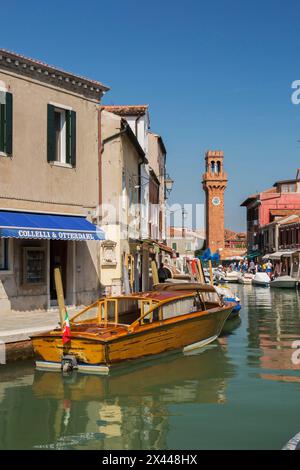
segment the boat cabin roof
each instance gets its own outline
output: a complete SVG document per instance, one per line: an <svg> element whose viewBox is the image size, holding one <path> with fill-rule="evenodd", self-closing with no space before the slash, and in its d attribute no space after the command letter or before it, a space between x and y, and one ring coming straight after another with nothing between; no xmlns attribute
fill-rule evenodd
<svg viewBox="0 0 300 470"><path fill-rule="evenodd" d="M189 283L171 284L164 283L166 284L160 284L154 287L156 290L145 292L127 294L116 296L108 297L108 299L122 299L127 298L139 300L151 300L159 302L190 296L198 291L203 292L212 292L217 293L214 287L206 284L194 283Z"/></svg>
<svg viewBox="0 0 300 470"><path fill-rule="evenodd" d="M191 294L191 292L179 291L174 292L162 291L163 292L157 291L148 291L150 292L146 292L126 294L115 296L107 297L107 300L112 299L124 299L149 300L153 300L159 302L175 298L177 298Z"/></svg>

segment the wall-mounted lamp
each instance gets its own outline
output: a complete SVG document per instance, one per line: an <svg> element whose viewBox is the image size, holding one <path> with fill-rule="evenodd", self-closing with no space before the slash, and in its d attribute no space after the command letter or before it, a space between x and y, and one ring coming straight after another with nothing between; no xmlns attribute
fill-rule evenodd
<svg viewBox="0 0 300 470"><path fill-rule="evenodd" d="M164 181L165 185L165 193L169 196L173 188L174 180L168 175L170 174L166 174Z"/></svg>

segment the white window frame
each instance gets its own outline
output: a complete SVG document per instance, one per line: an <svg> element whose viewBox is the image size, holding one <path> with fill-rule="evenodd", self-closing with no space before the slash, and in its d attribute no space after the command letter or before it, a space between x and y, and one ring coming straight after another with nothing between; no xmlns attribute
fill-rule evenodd
<svg viewBox="0 0 300 470"><path fill-rule="evenodd" d="M13 274L13 240L9 238L6 239L8 241L7 258L8 256L7 263L7 269L0 269L0 277L2 273L3 274L7 275L8 274ZM3 237L2 240L6 240Z"/></svg>
<svg viewBox="0 0 300 470"><path fill-rule="evenodd" d="M66 160L66 110L62 108L55 107L54 112L60 114L60 160L56 159L54 163L58 164L67 165ZM57 148L55 148L55 149L57 153ZM57 155L56 153L56 157L57 159Z"/></svg>
<svg viewBox="0 0 300 470"><path fill-rule="evenodd" d="M193 251L192 248L192 243L193 242L189 241L187 242L186 243L186 251Z"/></svg>
<svg viewBox="0 0 300 470"><path fill-rule="evenodd" d="M9 91L7 89L0 86L0 93L5 94ZM2 151L0 151L0 156L2 157L6 157L9 155L6 152ZM5 99L4 97L4 101L5 103Z"/></svg>

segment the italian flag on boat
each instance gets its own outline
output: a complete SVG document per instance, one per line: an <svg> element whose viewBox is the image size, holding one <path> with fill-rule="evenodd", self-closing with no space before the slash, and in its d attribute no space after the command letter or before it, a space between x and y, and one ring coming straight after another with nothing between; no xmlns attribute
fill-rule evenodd
<svg viewBox="0 0 300 470"><path fill-rule="evenodd" d="M62 340L63 344L64 344L68 343L71 339L71 335L70 324L67 310L66 309L66 314L63 326L63 333Z"/></svg>

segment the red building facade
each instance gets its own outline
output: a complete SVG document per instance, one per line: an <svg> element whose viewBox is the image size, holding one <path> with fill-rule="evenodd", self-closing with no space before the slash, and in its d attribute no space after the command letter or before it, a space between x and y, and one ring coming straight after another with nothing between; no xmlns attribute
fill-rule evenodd
<svg viewBox="0 0 300 470"><path fill-rule="evenodd" d="M300 210L300 179L298 179L280 181L276 182L273 187L262 192L250 196L240 205L247 208L247 248L249 253L254 252L258 252L262 249L260 238L261 228L266 225L276 220L281 217L286 213L292 213Z"/></svg>
<svg viewBox="0 0 300 470"><path fill-rule="evenodd" d="M280 225L279 230L279 250L286 249L295 249L300 248L300 217L296 217L293 221L288 221Z"/></svg>

